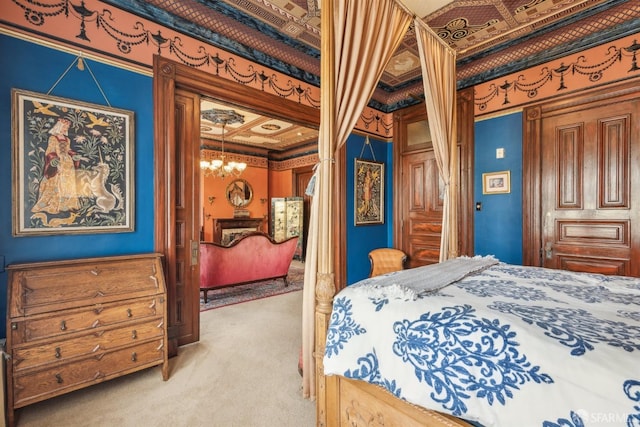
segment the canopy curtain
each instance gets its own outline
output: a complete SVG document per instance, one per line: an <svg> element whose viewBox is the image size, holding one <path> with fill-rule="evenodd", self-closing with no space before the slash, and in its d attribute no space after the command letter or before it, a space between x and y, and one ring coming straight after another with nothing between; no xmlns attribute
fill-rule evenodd
<svg viewBox="0 0 640 427"><path fill-rule="evenodd" d="M454 51L443 43L439 37L419 19L415 19L415 30L420 56L426 107L429 126L432 138L435 157L441 179L444 183L444 195L440 258L440 262L458 256L458 243L457 198L459 182L458 168L458 156L456 129L456 55Z"/></svg>
<svg viewBox="0 0 640 427"><path fill-rule="evenodd" d="M313 358L315 333L315 296L318 295L318 304L328 311L335 291L333 225L333 193L334 155L344 143L372 95L385 67L397 49L411 22L412 16L393 0L322 0L321 107L321 120L318 144L319 164L315 173L317 187L312 201L306 258L303 297L303 397L315 398L315 362Z"/></svg>

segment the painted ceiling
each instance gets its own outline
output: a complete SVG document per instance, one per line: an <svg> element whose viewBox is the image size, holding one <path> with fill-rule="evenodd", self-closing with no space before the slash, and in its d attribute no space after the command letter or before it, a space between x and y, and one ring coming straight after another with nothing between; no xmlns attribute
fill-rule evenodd
<svg viewBox="0 0 640 427"><path fill-rule="evenodd" d="M264 116L251 111L229 106L211 99L203 99L201 103L201 111L224 111L230 109L242 119L226 124L223 128L222 123L210 120L206 114L202 115L200 126L204 146L209 145L209 141L221 141L223 132L225 142L231 142L235 144L264 148L268 150L283 151L310 141L316 141L318 136L318 130L295 125L289 122Z"/></svg>
<svg viewBox="0 0 640 427"><path fill-rule="evenodd" d="M402 0L406 7L422 18L443 40L457 52L457 79L459 88L467 87L558 58L636 32L640 22L640 1L634 0ZM320 6L316 0L107 0L106 2L187 34L308 83L319 86L320 62ZM422 86L415 35L411 29L388 65L368 106L384 112L389 112L420 102ZM274 129L272 136L276 138L276 126L265 126ZM253 137L270 137L268 132Z"/></svg>

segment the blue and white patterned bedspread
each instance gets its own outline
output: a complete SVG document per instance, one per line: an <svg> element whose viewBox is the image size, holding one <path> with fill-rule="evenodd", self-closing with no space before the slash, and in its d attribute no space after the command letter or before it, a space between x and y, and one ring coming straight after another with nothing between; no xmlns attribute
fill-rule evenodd
<svg viewBox="0 0 640 427"><path fill-rule="evenodd" d="M607 276L510 265L500 263L424 296L407 299L390 288L388 294L379 285L381 278L367 279L344 289L335 296L324 358L325 375L335 374L380 385L401 399L431 409L451 414L487 426L539 426L543 427L640 426L640 279L616 276ZM385 279L398 283L406 271L387 274Z"/></svg>

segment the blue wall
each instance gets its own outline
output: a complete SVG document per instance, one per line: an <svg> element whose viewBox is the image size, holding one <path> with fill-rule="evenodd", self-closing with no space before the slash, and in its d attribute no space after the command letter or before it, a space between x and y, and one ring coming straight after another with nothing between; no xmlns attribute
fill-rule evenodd
<svg viewBox="0 0 640 427"><path fill-rule="evenodd" d="M375 155L375 161L385 163L384 208L384 224L355 226L354 207L354 181L355 159L359 158L370 161L374 160L370 149L366 146L362 148L366 137L352 134L347 140L346 150L347 180L347 210L346 214L347 222L346 250L347 254L347 284L352 284L369 276L370 267L368 253L373 249L383 247L391 247L393 243L393 206L392 151L393 144L376 140L370 138L371 146Z"/></svg>
<svg viewBox="0 0 640 427"><path fill-rule="evenodd" d="M482 203L482 211L474 210L474 250L476 255L494 255L501 261L513 264L522 264L522 113L517 113L481 121L475 123L474 201ZM509 169L511 177L511 193L483 195L482 186L482 174L487 172L504 171ZM505 157L501 159L496 158L496 148L505 148Z"/></svg>
<svg viewBox="0 0 640 427"><path fill-rule="evenodd" d="M134 232L75 235L12 237L12 156L11 89L16 88L46 94L74 60L76 56L0 34L0 54L8 59L0 69L0 141L0 179L3 184L0 188L0 256L4 257L5 264L37 261L150 252L154 249L153 180L153 101L151 77L88 60L89 65L112 107L133 111L135 136L134 142L135 206ZM49 95L103 105L107 103L87 69L80 71L74 66L54 88ZM0 267L0 312L6 312L7 271ZM5 336L5 316L0 317L0 336Z"/></svg>

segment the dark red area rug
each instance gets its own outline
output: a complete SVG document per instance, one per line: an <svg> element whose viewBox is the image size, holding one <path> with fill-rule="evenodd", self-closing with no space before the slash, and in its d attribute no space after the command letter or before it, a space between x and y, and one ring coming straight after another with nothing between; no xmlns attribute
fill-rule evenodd
<svg viewBox="0 0 640 427"><path fill-rule="evenodd" d="M294 260L292 263L288 273L288 281L289 285L286 287L282 279L264 281L213 290L208 292L208 300L205 305L202 295L200 291L200 311L205 311L225 306L287 293L302 290L304 281L304 264Z"/></svg>

